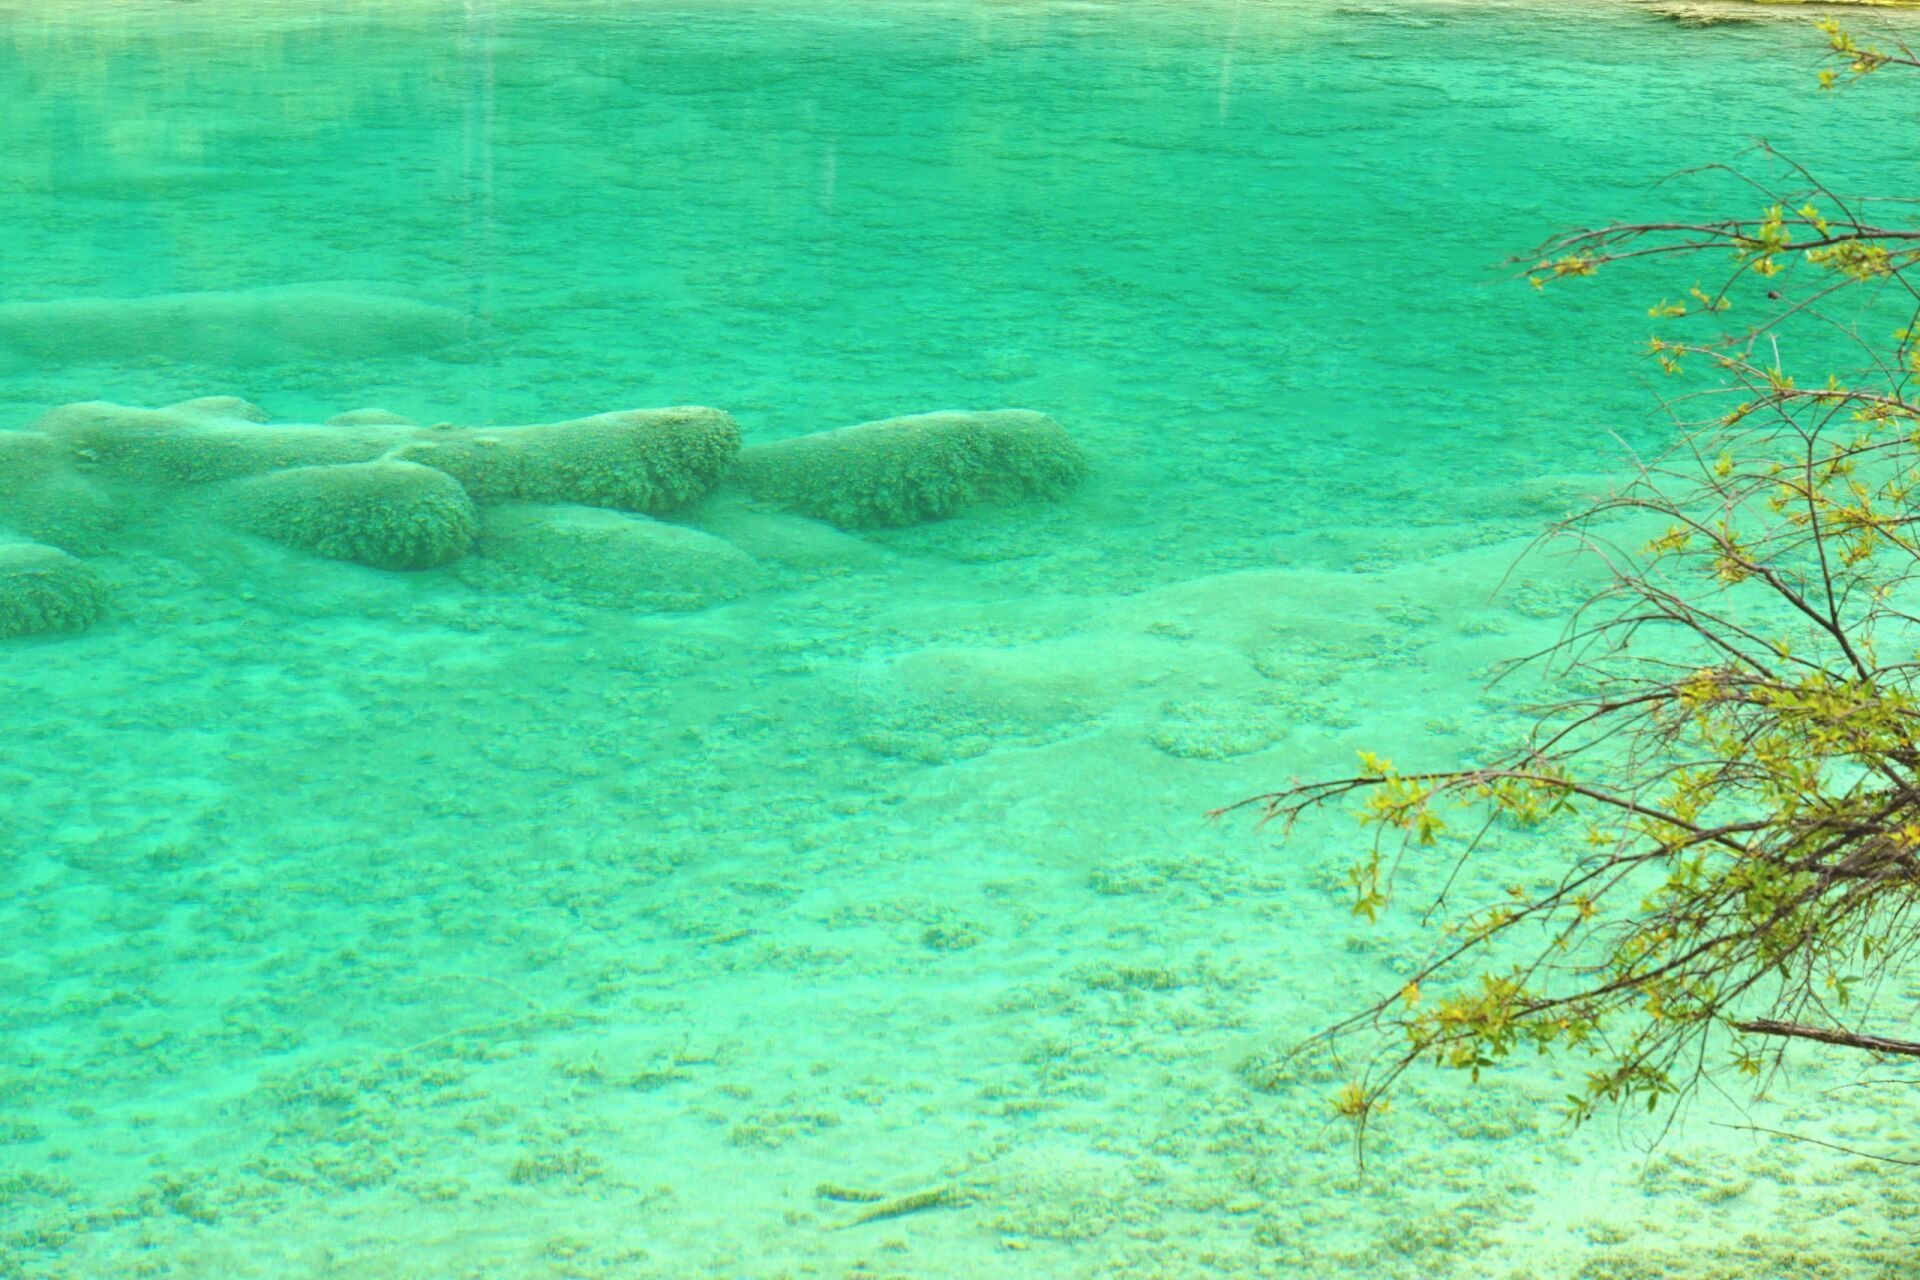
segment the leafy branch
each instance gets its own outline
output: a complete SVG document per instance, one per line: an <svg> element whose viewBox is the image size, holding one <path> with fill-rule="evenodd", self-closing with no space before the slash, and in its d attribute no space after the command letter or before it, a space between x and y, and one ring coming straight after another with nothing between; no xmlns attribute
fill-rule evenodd
<svg viewBox="0 0 1920 1280"><path fill-rule="evenodd" d="M1390 906L1394 866L1408 854L1449 848L1454 869L1427 916L1442 919L1443 943L1402 988L1322 1032L1310 1044L1374 1032L1368 1068L1334 1103L1364 1127L1400 1075L1422 1061L1479 1074L1518 1055L1581 1054L1592 1068L1568 1106L1577 1120L1615 1103L1658 1109L1725 1071L1755 1076L1798 1039L1896 1056L1920 1056L1920 1044L1850 1028L1879 979L1920 951L1920 420L1919 226L1885 216L1908 202L1845 197L1762 143L1764 176L1722 165L1755 195L1755 210L1737 217L1614 224L1560 234L1523 260L1536 287L1650 259L1721 257L1719 283L1649 308L1656 320L1714 327L1704 335L1652 338L1651 353L1670 374L1700 362L1718 375L1713 386L1672 399L1674 443L1542 537L1597 564L1604 579L1550 646L1515 663L1579 694L1538 709L1530 730L1506 754L1472 769L1405 772L1370 754L1350 776L1298 784L1238 802L1288 834L1308 814L1355 803L1370 843L1348 875L1355 913L1371 921ZM1570 846L1559 880L1546 892L1519 885L1473 910L1448 902L1461 869L1496 831L1514 829ZM1904 44L1868 48L1835 23L1821 22L1831 63L1821 87L1920 62ZM1802 386L1779 357L1778 334L1807 331L1810 349L1853 353L1858 369ZM1862 289L1866 323L1898 305L1903 322L1889 341L1867 337L1833 310L1837 296Z"/></svg>

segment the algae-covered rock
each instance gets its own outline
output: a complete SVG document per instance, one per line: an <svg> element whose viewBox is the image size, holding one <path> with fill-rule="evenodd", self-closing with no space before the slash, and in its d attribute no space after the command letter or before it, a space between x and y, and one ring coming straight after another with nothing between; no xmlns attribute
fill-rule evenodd
<svg viewBox="0 0 1920 1280"><path fill-rule="evenodd" d="M245 402L234 402L235 416L222 415L205 401L152 410L101 402L72 404L48 412L31 426L61 442L80 468L129 483L149 485L205 484L294 467L366 461L386 453L404 439L391 428L351 430L305 425L264 424L245 412Z"/></svg>
<svg viewBox="0 0 1920 1280"><path fill-rule="evenodd" d="M556 423L497 429L427 429L395 455L430 465L453 475L481 502L572 503L659 514L673 511L706 494L732 466L739 451L739 430L730 415L705 407L623 411Z"/></svg>
<svg viewBox="0 0 1920 1280"><path fill-rule="evenodd" d="M108 590L96 572L82 561L55 548L31 543L0 543L0 638L83 630L105 614Z"/></svg>
<svg viewBox="0 0 1920 1280"><path fill-rule="evenodd" d="M946 516L972 504L1061 497L1078 483L1086 470L1083 455L1061 426L1048 417L1028 410L942 412L879 421L743 449L737 471L738 479L756 498L847 528L905 525Z"/></svg>
<svg viewBox="0 0 1920 1280"><path fill-rule="evenodd" d="M477 555L461 566L460 576L481 586L543 587L582 603L666 611L701 609L743 594L760 584L761 572L755 561L725 541L697 530L636 515L583 506L518 504L487 508Z"/></svg>
<svg viewBox="0 0 1920 1280"><path fill-rule="evenodd" d="M0 351L44 363L163 357L231 368L315 357L373 357L432 352L470 337L472 320L462 312L373 285L341 282L116 298L91 297L0 303Z"/></svg>
<svg viewBox="0 0 1920 1280"><path fill-rule="evenodd" d="M264 424L246 412L254 407L237 401L199 401L154 411L98 402L62 406L35 421L33 429L60 442L78 467L137 485L190 485L237 479L292 468L364 462L387 456L431 466L456 478L477 501L568 502L655 513L668 513L706 494L731 466L738 450L738 430L730 416L702 407L626 411L555 423L495 428L419 427L389 420L393 415L350 414L327 425Z"/></svg>
<svg viewBox="0 0 1920 1280"><path fill-rule="evenodd" d="M100 550L107 536L118 525L121 513L106 495L75 473L60 442L40 432L0 430L0 530L74 551L87 552Z"/></svg>
<svg viewBox="0 0 1920 1280"><path fill-rule="evenodd" d="M20 430L0 430L0 501L4 501L5 497L43 479L65 465L65 453L53 438L41 432Z"/></svg>
<svg viewBox="0 0 1920 1280"><path fill-rule="evenodd" d="M389 570L425 569L447 564L467 553L474 541L480 521L472 500L456 480L432 468L404 461L382 460L372 462L296 468L254 478L239 484L230 501L237 522L250 532L322 556Z"/></svg>

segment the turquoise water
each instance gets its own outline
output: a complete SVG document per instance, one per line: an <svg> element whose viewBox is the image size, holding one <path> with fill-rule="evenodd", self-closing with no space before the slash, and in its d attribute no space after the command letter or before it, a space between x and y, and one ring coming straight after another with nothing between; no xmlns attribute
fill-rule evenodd
<svg viewBox="0 0 1920 1280"><path fill-rule="evenodd" d="M1849 186L1886 191L1911 178L1911 101L1889 87L1818 96L1807 29L1780 21L1692 27L1628 6L993 3L264 5L0 4L0 429L79 400L144 406L239 395L292 424L376 406L425 424L508 425L683 403L728 410L752 444L923 410L1028 407L1056 418L1090 463L1073 495L856 534L777 520L725 493L673 516L758 560L737 596L642 610L466 562L398 575L301 554L222 528L196 491L121 483L126 523L69 537L112 589L112 611L84 635L14 639L1 648L0 1277L863 1276L1872 1277L1901 1273L1920 1201L1893 1169L1724 1127L1743 1118L1898 1153L1917 1120L1898 1092L1821 1093L1844 1077L1812 1062L1753 1110L1709 1099L1666 1138L1624 1121L1565 1135L1552 1114L1578 1063L1465 1082L1417 1076L1377 1131L1364 1172L1327 1106L1338 1069L1274 1069L1276 1049L1396 983L1431 940L1408 909L1367 930L1340 896L1353 834L1336 822L1287 844L1206 810L1379 747L1408 763L1469 759L1523 723L1484 672L1554 633L1580 583L1548 565L1492 590L1532 532L1663 434L1640 348L1651 303L1693 282L1650 274L1536 294L1499 265L1558 225L1726 201L1726 181L1652 182L1765 135ZM872 1223L821 1187L942 1201ZM1553 850L1514 844L1492 856L1487 884L1544 875Z"/></svg>

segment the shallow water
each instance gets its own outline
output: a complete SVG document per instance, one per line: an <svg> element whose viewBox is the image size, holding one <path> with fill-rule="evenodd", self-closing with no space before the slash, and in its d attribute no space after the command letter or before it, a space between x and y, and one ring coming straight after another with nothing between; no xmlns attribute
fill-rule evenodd
<svg viewBox="0 0 1920 1280"><path fill-rule="evenodd" d="M1693 282L1649 275L1536 294L1500 265L1558 225L1726 200L1727 181L1652 182L1765 135L1852 187L1903 181L1911 114L1897 92L1813 93L1809 33L1788 23L1686 28L1637 10L1316 4L429 4L298 9L207 4L0 5L0 429L77 400L147 405L240 394L290 423L376 405L427 423L516 424L673 403L728 409L752 443L926 409L1032 407L1058 419L1091 459L1076 494L900 529L756 546L759 588L703 610L637 613L448 569L397 575L299 555L158 510L86 552L116 592L111 617L81 637L8 641L1 653L0 1276L1894 1276L1920 1201L1888 1168L1724 1128L1740 1111L1703 1105L1656 1151L1631 1124L1563 1134L1552 1113L1577 1063L1465 1082L1419 1076L1378 1131L1364 1172L1327 1107L1338 1073L1271 1070L1275 1049L1385 989L1429 940L1407 912L1365 929L1340 896L1352 832L1330 824L1287 844L1206 810L1374 747L1423 763L1471 758L1522 723L1485 670L1552 635L1579 585L1549 565L1492 590L1530 534L1662 433L1640 348L1649 304ZM1916 1118L1897 1095L1824 1097L1813 1066L1757 1118L1897 1151ZM872 1224L821 1186L947 1200ZM1487 884L1542 875L1553 852L1517 844L1491 857ZM720 499L675 518L732 537L750 515Z"/></svg>

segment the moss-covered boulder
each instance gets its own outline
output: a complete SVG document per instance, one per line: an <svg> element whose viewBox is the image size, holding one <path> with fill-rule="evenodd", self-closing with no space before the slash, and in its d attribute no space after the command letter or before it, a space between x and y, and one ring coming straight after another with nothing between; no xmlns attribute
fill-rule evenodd
<svg viewBox="0 0 1920 1280"><path fill-rule="evenodd" d="M71 404L49 412L31 426L61 443L81 471L139 486L182 486L224 481L295 467L367 461L380 456L404 441L393 428L342 429L308 425L264 424L246 412L245 402L232 401L233 413L221 412L213 400L149 410L102 402Z"/></svg>
<svg viewBox="0 0 1920 1280"><path fill-rule="evenodd" d="M445 565L465 555L475 541L480 519L471 498L458 482L441 472L415 463L385 459L371 462L295 468L244 480L231 494L229 508L236 522L247 531L314 554L388 570L417 570Z"/></svg>
<svg viewBox="0 0 1920 1280"><path fill-rule="evenodd" d="M84 562L56 548L32 543L0 543L0 638L84 630L106 613L108 589L97 573Z"/></svg>
<svg viewBox="0 0 1920 1280"><path fill-rule="evenodd" d="M0 355L46 364L160 356L222 368L327 358L381 357L432 352L466 341L473 335L473 320L463 312L374 285L337 282L126 297L87 297L0 303Z"/></svg>
<svg viewBox="0 0 1920 1280"><path fill-rule="evenodd" d="M395 455L432 466L454 476L481 502L571 503L655 514L673 512L709 492L732 466L739 451L739 431L732 417L720 411L697 406L667 409L622 411L556 423L497 429L425 429Z"/></svg>
<svg viewBox="0 0 1920 1280"><path fill-rule="evenodd" d="M22 430L0 430L0 504L12 495L24 491L65 466L66 456L58 442L44 433Z"/></svg>
<svg viewBox="0 0 1920 1280"><path fill-rule="evenodd" d="M0 531L81 553L100 550L124 514L109 496L80 476L72 467L67 454L58 441L40 432L0 430Z"/></svg>
<svg viewBox="0 0 1920 1280"><path fill-rule="evenodd" d="M741 453L736 477L755 498L846 528L897 526L940 518L974 504L1060 497L1083 477L1086 463L1078 447L1052 418L1029 410L942 412L879 421L746 448Z"/></svg>
<svg viewBox="0 0 1920 1280"><path fill-rule="evenodd" d="M485 587L541 590L580 603L654 611L682 611L707 607L744 594L760 584L762 575L757 562L727 542L697 530L636 515L579 505L511 505L487 508L477 554L458 567L461 578Z"/></svg>
<svg viewBox="0 0 1920 1280"><path fill-rule="evenodd" d="M671 512L706 494L732 466L739 448L739 432L731 417L717 410L695 407L617 412L555 423L495 428L417 427L382 413L355 412L322 425L262 423L244 400L205 400L150 411L100 402L64 406L35 421L33 430L58 442L79 469L131 484L184 486L234 480L292 468L365 462L384 457L428 465L457 479L476 501L568 502L659 514Z"/></svg>

